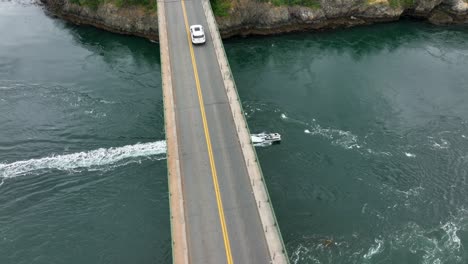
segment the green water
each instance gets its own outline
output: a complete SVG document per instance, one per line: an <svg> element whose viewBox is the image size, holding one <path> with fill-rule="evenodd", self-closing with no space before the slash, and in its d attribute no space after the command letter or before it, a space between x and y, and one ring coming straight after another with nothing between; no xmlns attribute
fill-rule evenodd
<svg viewBox="0 0 468 264"><path fill-rule="evenodd" d="M228 41L226 48L247 115L252 130L273 130L283 134L284 140L279 147L257 149L292 263L468 263L468 255L464 249L468 244L467 178L468 160L468 63L468 28L443 28L407 21L398 23L317 34L299 34L276 37ZM330 239L337 244L325 246Z"/></svg>
<svg viewBox="0 0 468 264"><path fill-rule="evenodd" d="M274 131L283 134L283 144L257 149L289 255L292 263L468 263L468 227L468 73L468 29L461 27L436 27L421 23L407 21L398 23L321 33L296 34L263 38L234 39L224 42L251 131ZM0 2L0 179L0 263L171 263L170 231L160 71L159 46L142 39L116 35L87 27L78 27L46 16L42 8L27 2Z"/></svg>

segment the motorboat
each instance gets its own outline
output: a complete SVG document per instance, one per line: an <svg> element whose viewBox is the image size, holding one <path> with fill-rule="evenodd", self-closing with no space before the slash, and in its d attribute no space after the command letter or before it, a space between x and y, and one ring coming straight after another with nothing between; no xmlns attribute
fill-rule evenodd
<svg viewBox="0 0 468 264"><path fill-rule="evenodd" d="M267 145L273 144L277 144L281 142L281 135L278 133L260 133L258 134L251 134L251 139L253 144L255 145L264 144L269 144Z"/></svg>

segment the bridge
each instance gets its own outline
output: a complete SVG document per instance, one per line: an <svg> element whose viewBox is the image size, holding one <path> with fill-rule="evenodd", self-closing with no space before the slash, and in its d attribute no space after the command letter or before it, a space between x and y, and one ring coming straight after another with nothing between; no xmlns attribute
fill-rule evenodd
<svg viewBox="0 0 468 264"><path fill-rule="evenodd" d="M210 4L208 0L158 0L158 16L161 58L166 136L168 149L168 165L173 262L178 264L199 263L207 264L234 263L249 264L275 263L279 264L288 263L286 252L254 148L251 143L250 135L237 92ZM200 24L205 28L206 44L199 46L192 45L188 26L193 24Z"/></svg>

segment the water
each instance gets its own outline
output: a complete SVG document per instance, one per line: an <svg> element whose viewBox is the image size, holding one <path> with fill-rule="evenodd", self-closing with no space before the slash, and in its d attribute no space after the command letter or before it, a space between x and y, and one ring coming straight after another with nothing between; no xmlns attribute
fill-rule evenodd
<svg viewBox="0 0 468 264"><path fill-rule="evenodd" d="M257 149L283 235L292 263L468 263L468 207L467 175L468 163L468 47L468 29L454 27L442 28L414 22L404 22L315 34L295 34L276 37L232 40L226 43L227 51L251 129L276 131L284 135L281 146Z"/></svg>
<svg viewBox="0 0 468 264"><path fill-rule="evenodd" d="M292 263L468 263L468 226L467 189L468 147L468 48L468 29L458 27L438 27L407 21L331 32L228 40L225 45L252 132L273 131L282 133L283 144L256 148L259 156L290 258ZM0 263L171 263L170 231L159 53L159 46L142 39L116 35L87 27L78 27L46 16L41 8L27 2L0 2L0 125Z"/></svg>
<svg viewBox="0 0 468 264"><path fill-rule="evenodd" d="M115 35L90 28L73 26L46 16L41 8L28 2L0 2L0 114L0 180L0 264L39 263L171 263L171 253L165 151L159 54L158 46L144 40Z"/></svg>

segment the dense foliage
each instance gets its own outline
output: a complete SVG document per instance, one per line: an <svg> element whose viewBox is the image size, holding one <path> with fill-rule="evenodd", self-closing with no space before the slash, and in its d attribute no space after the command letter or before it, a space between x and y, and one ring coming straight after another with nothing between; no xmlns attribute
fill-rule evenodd
<svg viewBox="0 0 468 264"><path fill-rule="evenodd" d="M230 7L231 7L231 0L210 0L211 5L213 12L215 16L223 17L228 15Z"/></svg>
<svg viewBox="0 0 468 264"><path fill-rule="evenodd" d="M259 0L265 2L270 2L275 5L278 6L285 5L292 6L294 5L305 6L307 7L316 9L321 7L319 0Z"/></svg>
<svg viewBox="0 0 468 264"><path fill-rule="evenodd" d="M414 0L389 0L389 5L392 7L398 7L409 8L414 7Z"/></svg>

